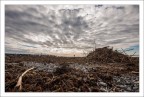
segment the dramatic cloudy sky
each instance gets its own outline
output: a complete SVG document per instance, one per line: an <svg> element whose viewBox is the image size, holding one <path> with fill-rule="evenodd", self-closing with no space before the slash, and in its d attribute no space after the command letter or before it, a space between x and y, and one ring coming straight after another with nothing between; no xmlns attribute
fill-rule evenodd
<svg viewBox="0 0 144 97"><path fill-rule="evenodd" d="M85 51L86 53L96 47L113 46L114 49L118 49L122 48L125 49L129 49L134 48L134 51L139 52L139 6L137 5L6 5L5 8L5 47L6 53L20 53L41 54L39 53L46 54L53 54L67 56L73 56L74 54L77 56L83 56Z"/></svg>

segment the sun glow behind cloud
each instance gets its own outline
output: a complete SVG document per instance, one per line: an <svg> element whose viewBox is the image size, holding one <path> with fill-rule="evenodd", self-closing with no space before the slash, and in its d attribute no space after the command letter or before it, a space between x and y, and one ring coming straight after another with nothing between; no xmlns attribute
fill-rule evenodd
<svg viewBox="0 0 144 97"><path fill-rule="evenodd" d="M122 49L134 48L138 55L139 47L139 5L5 5L5 27L6 39L5 41L6 53L22 53L41 54L39 53L46 54L52 54L64 56L73 56L74 54L77 56L84 56L83 51L87 52L90 51L96 47L112 46L116 49L124 48Z"/></svg>

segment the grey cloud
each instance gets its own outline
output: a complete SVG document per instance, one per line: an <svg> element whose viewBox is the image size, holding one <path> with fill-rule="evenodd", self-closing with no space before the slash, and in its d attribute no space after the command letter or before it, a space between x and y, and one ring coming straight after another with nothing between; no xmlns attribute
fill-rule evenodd
<svg viewBox="0 0 144 97"><path fill-rule="evenodd" d="M139 5L72 5L74 6L69 5L69 8L64 7L67 5L5 5L5 22L6 48L6 52L29 52L29 48L33 49L38 48L44 49L53 48L61 48L64 50L69 49L74 50L72 49L83 50L81 49L89 50L95 46L100 47L109 45L117 48L118 43L121 47L128 48L128 46L123 44L128 42L130 46L138 44L139 38ZM14 44L18 48L12 49L10 44ZM17 46L17 42L21 43L21 46ZM115 40L107 41L111 39ZM20 51L17 50L20 49Z"/></svg>
<svg viewBox="0 0 144 97"><path fill-rule="evenodd" d="M12 48L8 46L5 47L6 53L19 54L29 54L29 51L24 49L18 48Z"/></svg>
<svg viewBox="0 0 144 97"><path fill-rule="evenodd" d="M29 47L36 48L38 47L26 45L22 45L20 46Z"/></svg>

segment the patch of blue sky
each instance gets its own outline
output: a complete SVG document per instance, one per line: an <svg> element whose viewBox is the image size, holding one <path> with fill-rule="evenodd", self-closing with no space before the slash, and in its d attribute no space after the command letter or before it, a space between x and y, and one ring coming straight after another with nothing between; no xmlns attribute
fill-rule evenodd
<svg viewBox="0 0 144 97"><path fill-rule="evenodd" d="M135 55L139 55L139 44L138 44L128 47L128 48L124 49L126 51L127 54L131 55L135 53ZM135 52L136 52L136 53Z"/></svg>

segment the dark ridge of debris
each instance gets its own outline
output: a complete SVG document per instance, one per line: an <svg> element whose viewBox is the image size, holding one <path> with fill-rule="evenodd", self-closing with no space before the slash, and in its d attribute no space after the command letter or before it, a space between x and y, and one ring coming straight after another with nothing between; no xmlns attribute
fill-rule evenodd
<svg viewBox="0 0 144 97"><path fill-rule="evenodd" d="M71 69L68 64L64 63L61 63L63 64L59 64L61 65L57 68L56 69L54 73L54 74L59 75L66 73L71 71Z"/></svg>
<svg viewBox="0 0 144 97"><path fill-rule="evenodd" d="M138 63L139 59L135 57L134 57L124 54L121 53L116 50L113 50L113 48L105 47L101 48L97 48L93 51L88 54L87 57L89 61L93 62L108 63L127 63L133 65Z"/></svg>

